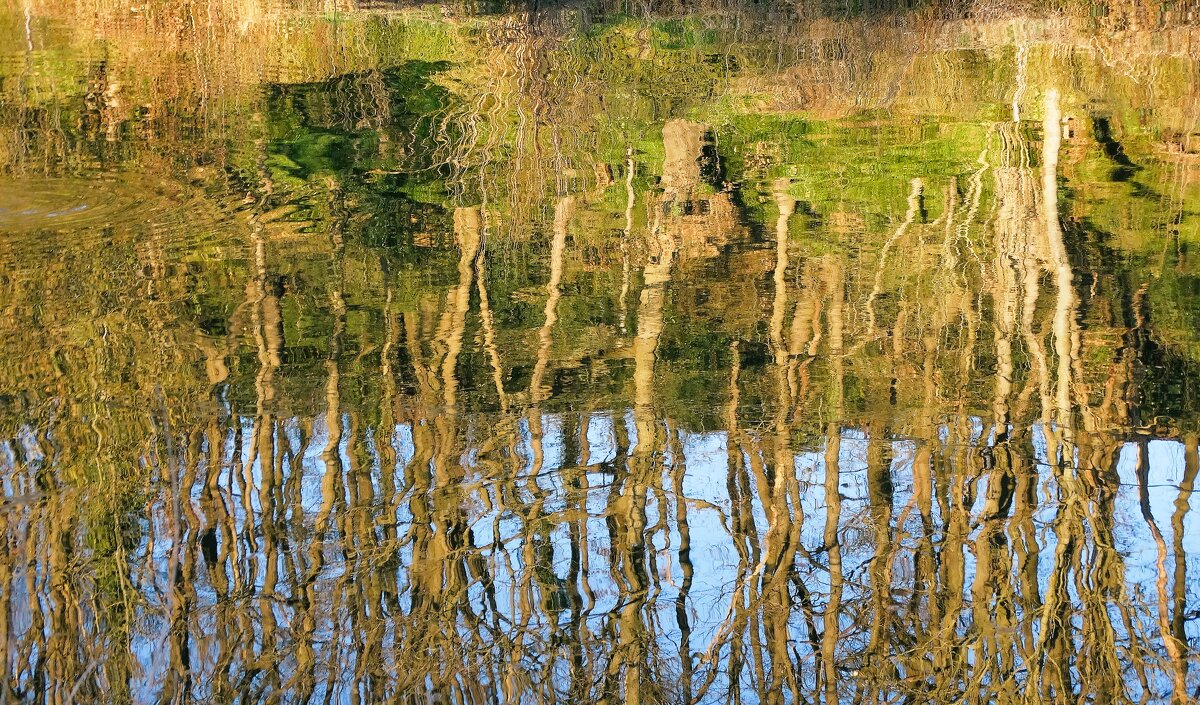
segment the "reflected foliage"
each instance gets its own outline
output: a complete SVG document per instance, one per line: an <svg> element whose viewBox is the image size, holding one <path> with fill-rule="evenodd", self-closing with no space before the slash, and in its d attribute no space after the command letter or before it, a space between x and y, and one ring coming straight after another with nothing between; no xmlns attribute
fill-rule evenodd
<svg viewBox="0 0 1200 705"><path fill-rule="evenodd" d="M1015 7L684 7L426 8L300 2L126 3L29 0L0 13L0 218L0 636L0 702L1182 702L1200 697L1196 518L1190 505L1200 463L1200 295L1193 243L1200 234L1200 86L1190 5L1058 7L1052 17Z"/></svg>

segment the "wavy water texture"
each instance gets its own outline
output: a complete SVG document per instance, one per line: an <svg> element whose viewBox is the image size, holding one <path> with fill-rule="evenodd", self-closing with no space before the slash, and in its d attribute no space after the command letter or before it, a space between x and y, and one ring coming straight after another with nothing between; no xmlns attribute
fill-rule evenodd
<svg viewBox="0 0 1200 705"><path fill-rule="evenodd" d="M1200 80L1193 4L862 3L421 6L344 2L9 0L0 22L0 702L93 702L1186 703L1200 696L1200 524L1191 506L1200 464L1200 262Z"/></svg>

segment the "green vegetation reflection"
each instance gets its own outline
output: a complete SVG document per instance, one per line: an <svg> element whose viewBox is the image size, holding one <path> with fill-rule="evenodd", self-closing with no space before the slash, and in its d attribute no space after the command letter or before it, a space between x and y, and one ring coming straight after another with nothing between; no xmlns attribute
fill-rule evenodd
<svg viewBox="0 0 1200 705"><path fill-rule="evenodd" d="M0 513L7 550L0 555L1 701L26 702L1186 702L1200 692L1196 518L1189 505L1200 464L1200 261L1200 73L1191 5L831 7L417 7L244 0L195 3L27 0L0 10Z"/></svg>

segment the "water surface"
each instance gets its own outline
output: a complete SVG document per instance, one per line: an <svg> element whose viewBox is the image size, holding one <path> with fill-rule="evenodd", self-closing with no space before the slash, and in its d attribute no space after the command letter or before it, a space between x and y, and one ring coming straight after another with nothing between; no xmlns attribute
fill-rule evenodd
<svg viewBox="0 0 1200 705"><path fill-rule="evenodd" d="M579 6L531 11L292 2L139 3L27 0L0 11L0 694L1 702L459 702L829 703L1186 702L1200 693L1200 509L1194 508L1200 412L1200 107L1200 33L1179 8L1030 15L853 9L831 15L768 7L631 15Z"/></svg>

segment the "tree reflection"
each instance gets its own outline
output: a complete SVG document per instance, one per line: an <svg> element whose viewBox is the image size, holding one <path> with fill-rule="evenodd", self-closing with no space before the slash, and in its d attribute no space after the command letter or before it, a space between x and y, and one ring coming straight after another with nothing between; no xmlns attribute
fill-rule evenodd
<svg viewBox="0 0 1200 705"><path fill-rule="evenodd" d="M1194 174L1184 142L1166 156L1078 117L1095 95L1059 80L1063 63L1043 40L1000 45L989 71L1014 73L1015 90L972 121L936 120L914 131L884 112L827 121L669 109L645 119L636 93L602 96L631 102L627 124L592 116L593 92L627 79L598 58L594 76L561 27L498 20L477 37L428 26L358 25L356 13L345 28L360 65L352 72L318 48L251 98L209 65L178 62L179 91L255 109L253 121L218 119L191 133L186 112L163 116L186 171L136 135L109 70L91 67L85 93L47 102L23 88L4 104L5 170L34 194L39 163L52 184L9 221L0 244L0 332L0 524L7 550L0 552L1 701L572 702L1188 702L1197 692L1192 496L1200 464L1191 387L1159 379L1195 373L1186 237ZM496 82L422 58L390 65L373 43L392 31L473 41L497 63ZM79 168L146 222L62 209L90 196L63 173L114 148L120 169ZM1179 205L1165 226L1149 178L1163 175ZM644 37L623 25L605 38L638 62ZM773 72L781 86L797 65L831 77L850 64L820 58ZM238 32L285 19L247 2ZM946 53L921 47L914 55L987 83ZM708 63L674 55L675 68L715 84ZM188 31L184 55L215 61ZM331 23L294 30L317 45ZM247 50L220 22L212 40ZM1086 51L1071 59L1116 82ZM873 74L840 85L845 94L883 79ZM79 117L73 129L51 128L58 115Z"/></svg>

